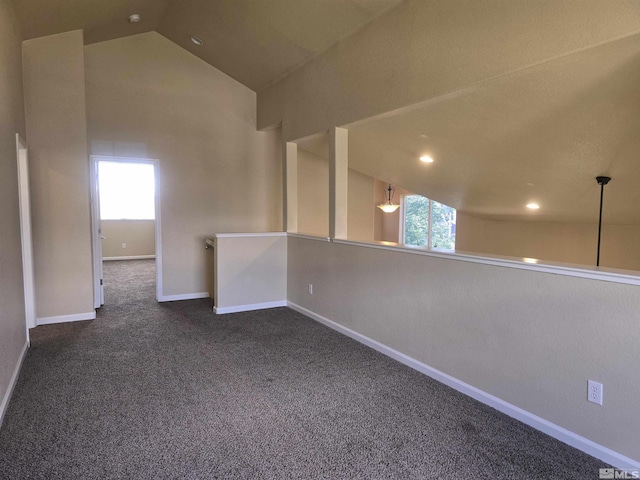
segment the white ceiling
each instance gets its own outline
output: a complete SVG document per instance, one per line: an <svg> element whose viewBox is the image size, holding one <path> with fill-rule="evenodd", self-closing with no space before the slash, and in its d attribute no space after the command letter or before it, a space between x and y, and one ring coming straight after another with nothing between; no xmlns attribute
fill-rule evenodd
<svg viewBox="0 0 640 480"><path fill-rule="evenodd" d="M611 223L640 224L640 35L635 35L482 82L422 104L349 126L349 167L464 211L493 218L580 222L597 222L600 188L594 178L599 175L611 176L612 180L605 190L604 220ZM300 146L324 157L327 151L326 135L304 140ZM429 154L435 158L434 164L420 163L419 156ZM536 211L526 210L525 204L536 201L542 207Z"/></svg>
<svg viewBox="0 0 640 480"><path fill-rule="evenodd" d="M155 30L251 89L258 91L325 50L365 25L378 15L401 2L403 0L12 0L20 22L23 38L28 39L84 28L85 43L89 44L149 31ZM131 25L127 19L133 13L141 14L142 21ZM192 34L202 39L205 44L199 47L190 41Z"/></svg>

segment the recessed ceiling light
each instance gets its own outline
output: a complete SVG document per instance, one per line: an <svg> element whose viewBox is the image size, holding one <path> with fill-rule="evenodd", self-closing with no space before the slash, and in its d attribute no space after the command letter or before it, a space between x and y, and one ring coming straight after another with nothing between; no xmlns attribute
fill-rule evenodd
<svg viewBox="0 0 640 480"><path fill-rule="evenodd" d="M202 46L203 44L203 42L199 37L195 36L191 36L191 41L195 44L199 46Z"/></svg>
<svg viewBox="0 0 640 480"><path fill-rule="evenodd" d="M523 258L523 261L527 263L533 264L537 264L538 262L538 260L533 258L525 258L527 257Z"/></svg>
<svg viewBox="0 0 640 480"><path fill-rule="evenodd" d="M142 17L138 14L133 14L129 16L128 19L130 23L136 23L140 22L141 18Z"/></svg>
<svg viewBox="0 0 640 480"><path fill-rule="evenodd" d="M420 161L424 162L425 163L433 163L434 161L434 159L430 156L428 155L424 155L420 157Z"/></svg>
<svg viewBox="0 0 640 480"><path fill-rule="evenodd" d="M539 209L541 207L538 204L534 203L528 203L526 206L528 209L535 210Z"/></svg>

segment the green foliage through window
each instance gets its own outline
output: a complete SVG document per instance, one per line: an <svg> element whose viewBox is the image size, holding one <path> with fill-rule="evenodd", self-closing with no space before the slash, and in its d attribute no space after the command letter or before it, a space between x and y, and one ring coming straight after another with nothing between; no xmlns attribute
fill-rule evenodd
<svg viewBox="0 0 640 480"><path fill-rule="evenodd" d="M404 197L404 243L408 245L425 246L443 249L455 249L456 209L418 195L409 195Z"/></svg>

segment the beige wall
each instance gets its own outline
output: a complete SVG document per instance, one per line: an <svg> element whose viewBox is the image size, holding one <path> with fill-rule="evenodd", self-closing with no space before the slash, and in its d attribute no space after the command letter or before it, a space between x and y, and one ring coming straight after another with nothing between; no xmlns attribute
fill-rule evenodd
<svg viewBox="0 0 640 480"><path fill-rule="evenodd" d="M374 178L349 168L348 175L348 197L347 238L351 240L357 240L370 242L374 240L374 217L375 211Z"/></svg>
<svg viewBox="0 0 640 480"><path fill-rule="evenodd" d="M279 131L256 132L256 94L155 32L85 46L88 132L91 154L150 158L159 160L159 189L161 201L163 295L180 295L207 292L207 281L204 239L215 232L254 231L277 231L282 229L282 156Z"/></svg>
<svg viewBox="0 0 640 480"><path fill-rule="evenodd" d="M84 59L82 30L26 41L23 46L26 126L29 145L35 266L36 310L38 318L93 313L93 293L89 189L89 168L87 156Z"/></svg>
<svg viewBox="0 0 640 480"><path fill-rule="evenodd" d="M18 184L15 134L19 133L25 138L23 99L21 47L21 40L16 17L8 0L0 0L0 226L0 404L5 397L11 378L19 361L20 353L26 342L26 334L19 211L18 206Z"/></svg>
<svg viewBox="0 0 640 480"><path fill-rule="evenodd" d="M249 308L276 302L283 306L286 300L287 290L287 238L285 233L280 235L232 236L221 236L215 238L215 274L214 278L215 290L215 305L217 313L225 313L225 310L234 310L239 307Z"/></svg>
<svg viewBox="0 0 640 480"><path fill-rule="evenodd" d="M631 458L640 459L640 384L637 380L637 340L640 336L638 286L467 262L439 257L293 238L288 238L288 300L536 415ZM585 400L588 378L604 384L604 406L598 406ZM313 296L307 293L307 283L314 283Z"/></svg>
<svg viewBox="0 0 640 480"><path fill-rule="evenodd" d="M560 262L594 266L596 262L597 242L597 224L543 222L497 221L479 217L461 212L457 213L456 250L485 253L517 257L526 257ZM604 267L633 270L640 270L640 226L632 225L618 225L604 224L602 230L601 254L600 265Z"/></svg>
<svg viewBox="0 0 640 480"><path fill-rule="evenodd" d="M325 236L329 236L329 164L327 159L298 148L298 233Z"/></svg>
<svg viewBox="0 0 640 480"><path fill-rule="evenodd" d="M102 252L103 258L115 257L138 256L144 256L155 255L155 220L101 220L102 236L105 237L102 241ZM122 243L126 243L126 248L122 248Z"/></svg>
<svg viewBox="0 0 640 480"><path fill-rule="evenodd" d="M298 149L298 233L327 237L329 232L329 160L302 149ZM347 233L349 239L365 241L374 241L374 179L350 168L348 172Z"/></svg>
<svg viewBox="0 0 640 480"><path fill-rule="evenodd" d="M260 91L258 95L258 128L283 122L284 140L293 140L443 95L494 76L628 34L637 32L640 19L640 12L635 1L604 2L600 0L582 0L578 9L573 1L544 0L533 2L507 2L499 0L426 1L422 0L407 0L281 80Z"/></svg>

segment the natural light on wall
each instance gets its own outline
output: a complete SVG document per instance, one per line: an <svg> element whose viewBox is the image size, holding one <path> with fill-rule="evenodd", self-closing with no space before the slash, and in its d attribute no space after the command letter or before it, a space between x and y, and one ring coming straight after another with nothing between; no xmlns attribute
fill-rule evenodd
<svg viewBox="0 0 640 480"><path fill-rule="evenodd" d="M102 220L129 219L155 219L155 196L154 167L151 163L135 163L99 161L99 170L100 216Z"/></svg>

